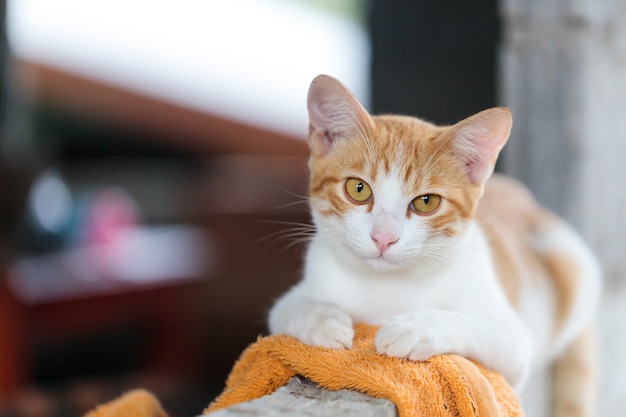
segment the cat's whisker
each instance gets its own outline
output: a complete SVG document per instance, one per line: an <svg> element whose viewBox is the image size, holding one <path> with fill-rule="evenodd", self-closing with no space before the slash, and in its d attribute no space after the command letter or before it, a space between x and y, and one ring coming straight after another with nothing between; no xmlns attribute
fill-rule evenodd
<svg viewBox="0 0 626 417"><path fill-rule="evenodd" d="M302 246L303 249L316 235L320 240L333 241L342 241L342 231L339 229L326 228L323 234L320 234L316 226L312 224L296 222L276 220L260 220L261 223L288 226L288 228L283 229L273 232L254 241L251 245L257 245L263 243L268 242L268 249L279 242L290 241L282 247L279 254L295 246Z"/></svg>
<svg viewBox="0 0 626 417"><path fill-rule="evenodd" d="M442 159L449 156L453 155L453 150L448 150L444 152L439 152L436 160L431 159L436 155L432 155L426 163L424 167L424 171L429 172L431 168L432 167L437 166Z"/></svg>
<svg viewBox="0 0 626 417"><path fill-rule="evenodd" d="M337 236L328 235L324 236L319 236L319 240L331 241L335 241L343 243L344 241L344 240L341 236Z"/></svg>
<svg viewBox="0 0 626 417"><path fill-rule="evenodd" d="M342 242L343 238L341 234L341 230L337 229L326 228L323 234L313 226L300 230L296 229L286 229L284 235L278 238L282 240L290 239L291 241L282 248L281 253L295 246L301 246L303 250L315 236L316 239L327 241L337 241ZM294 233L289 234L290 231L294 231Z"/></svg>
<svg viewBox="0 0 626 417"><path fill-rule="evenodd" d="M280 253L282 254L286 251L295 247L298 247L299 250L304 250L308 244L309 244L311 239L307 238L302 238L300 239L295 239L293 240L282 248Z"/></svg>
<svg viewBox="0 0 626 417"><path fill-rule="evenodd" d="M276 188L281 191L291 196L301 200L308 201L308 196L306 195L300 194L287 189L281 186L277 186Z"/></svg>
<svg viewBox="0 0 626 417"><path fill-rule="evenodd" d="M344 105L338 115L341 115L357 132L365 145L365 149L362 148L360 143L357 142L357 146L360 147L364 154L367 154L370 160L373 160L374 156L373 148L371 142L369 128L367 129L363 125L352 109Z"/></svg>
<svg viewBox="0 0 626 417"><path fill-rule="evenodd" d="M439 266L443 263L448 262L453 252L449 245L443 244L439 244L432 242L420 249L419 256L415 257L409 257L409 263L411 266L416 268L425 264L435 267Z"/></svg>
<svg viewBox="0 0 626 417"><path fill-rule="evenodd" d="M276 186L277 189L286 194L297 199L294 201L292 201L272 207L272 210L280 210L285 208L294 206L300 204L308 204L310 198L306 195L299 194L280 186Z"/></svg>
<svg viewBox="0 0 626 417"><path fill-rule="evenodd" d="M279 210L295 206L303 204L308 204L308 200L303 200L301 201L295 201L289 202L272 207L271 211L272 210Z"/></svg>
<svg viewBox="0 0 626 417"><path fill-rule="evenodd" d="M352 124L358 132L360 136L363 140L365 144L367 150L368 156L372 161L374 157L374 154L371 139L371 133L368 126L366 130L366 128L362 123L360 119L355 117L351 120ZM357 125L358 122L358 127Z"/></svg>
<svg viewBox="0 0 626 417"><path fill-rule="evenodd" d="M371 159L371 150L369 146L369 142L358 129L351 120L351 118L348 118L359 134L359 138L363 138L362 144L361 141L356 141L354 142L358 147L363 154L367 154L370 159ZM365 147L362 147L364 143Z"/></svg>
<svg viewBox="0 0 626 417"><path fill-rule="evenodd" d="M366 150L370 161L374 161L375 159L375 153L373 148L371 136L371 132L369 132L369 128L368 127L367 132L365 128L359 120L357 120L361 129L358 129L360 136L365 144Z"/></svg>
<svg viewBox="0 0 626 417"><path fill-rule="evenodd" d="M445 157L453 154L453 150L449 149L442 153L441 150L452 141L453 135L449 135L446 139L441 141L435 150L430 154L428 158L425 162L422 168L422 172L426 173L430 172L431 168L435 166Z"/></svg>
<svg viewBox="0 0 626 417"><path fill-rule="evenodd" d="M290 226L303 227L307 227L315 229L317 227L316 226L310 223L295 222L291 221L275 220L266 219L262 219L258 221L259 223L268 224L279 225Z"/></svg>
<svg viewBox="0 0 626 417"><path fill-rule="evenodd" d="M316 233L316 227L311 224L295 222L271 220L260 220L261 223L281 225L290 227L273 232L252 242L252 245L256 245L270 241L268 247L270 247L277 242L291 238L304 236L311 237Z"/></svg>
<svg viewBox="0 0 626 417"><path fill-rule="evenodd" d="M277 242L299 236L313 236L314 232L307 230L296 230L290 229L288 230L282 230L271 233L256 240L251 243L251 245L256 245L264 243L269 241L268 247L270 247Z"/></svg>
<svg viewBox="0 0 626 417"><path fill-rule="evenodd" d="M278 253L279 256L284 254L288 250L297 247L299 251L305 249L312 240L313 236L289 237L290 241L288 243L281 247Z"/></svg>

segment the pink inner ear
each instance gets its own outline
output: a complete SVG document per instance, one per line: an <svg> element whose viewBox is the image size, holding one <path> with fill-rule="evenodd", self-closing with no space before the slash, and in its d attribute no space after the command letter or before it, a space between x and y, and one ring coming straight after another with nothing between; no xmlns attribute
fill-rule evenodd
<svg viewBox="0 0 626 417"><path fill-rule="evenodd" d="M480 184L490 177L492 173L495 166L495 159L492 163L482 160L477 160L475 161L468 161L466 164L468 175L471 181L476 184Z"/></svg>
<svg viewBox="0 0 626 417"><path fill-rule="evenodd" d="M348 136L353 133L359 128L366 129L373 123L368 113L349 90L337 80L330 76L320 75L314 79L310 87L308 97L308 108L310 124L309 141L312 152L317 156L322 156L331 150L333 142L337 139Z"/></svg>
<svg viewBox="0 0 626 417"><path fill-rule="evenodd" d="M511 112L505 108L493 108L481 112L462 121L457 125L454 134L454 145L457 152L466 162L467 172L470 180L476 184L482 184L492 173L499 153L508 139L512 125Z"/></svg>
<svg viewBox="0 0 626 417"><path fill-rule="evenodd" d="M324 131L329 123L328 115L321 109L324 104L320 98L316 97L311 97L310 93L308 106L309 114L309 119L311 124L314 129Z"/></svg>

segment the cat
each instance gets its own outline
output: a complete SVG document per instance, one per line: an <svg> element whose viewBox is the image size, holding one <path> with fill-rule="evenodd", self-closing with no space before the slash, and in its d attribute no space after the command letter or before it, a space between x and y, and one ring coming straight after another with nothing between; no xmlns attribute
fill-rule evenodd
<svg viewBox="0 0 626 417"><path fill-rule="evenodd" d="M591 251L569 225L539 205L520 183L493 172L497 157L509 137L512 125L511 111L501 107L487 109L450 126L438 126L413 117L393 115L372 116L343 84L326 74L314 78L308 93L310 168L309 200L315 231L307 248L302 280L276 301L269 314L270 334L289 334L308 344L337 349L351 348L354 322L363 322L380 326L374 342L379 354L421 361L438 354L452 353L473 359L502 375L519 391L531 370L546 366L555 359L562 388L555 390L555 412L589 415L593 403L591 382L593 370L589 329L600 288L600 270Z"/></svg>

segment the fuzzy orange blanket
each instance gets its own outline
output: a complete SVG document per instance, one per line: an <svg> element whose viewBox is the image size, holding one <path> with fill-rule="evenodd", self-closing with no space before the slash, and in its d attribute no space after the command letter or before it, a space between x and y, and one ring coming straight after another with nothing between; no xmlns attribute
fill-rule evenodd
<svg viewBox="0 0 626 417"><path fill-rule="evenodd" d="M502 376L464 358L454 355L443 355L434 357L424 362L418 362L378 355L374 347L375 326L355 325L356 333L352 350L334 350L305 345L291 337L282 335L263 337L246 349L235 365L227 381L225 390L204 412L210 412L267 395L284 385L295 375L301 375L330 390L351 389L379 398L385 398L395 403L400 417L446 416L517 417L523 416L517 396ZM120 413L119 405L114 401L101 407L87 417L112 417L138 415L134 413ZM155 411L139 414L148 417L162 417ZM107 413L108 407L112 407L115 412Z"/></svg>
<svg viewBox="0 0 626 417"><path fill-rule="evenodd" d="M163 409L159 401L149 391L138 389L129 392L112 401L99 406L87 413L85 417L167 417L167 413Z"/></svg>

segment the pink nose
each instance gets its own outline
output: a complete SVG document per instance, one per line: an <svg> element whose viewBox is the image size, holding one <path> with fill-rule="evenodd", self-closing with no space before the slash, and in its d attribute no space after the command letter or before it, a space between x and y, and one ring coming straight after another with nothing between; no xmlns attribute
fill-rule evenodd
<svg viewBox="0 0 626 417"><path fill-rule="evenodd" d="M381 254L388 250L389 247L397 242L399 238L394 234L387 232L375 232L370 236L376 245Z"/></svg>

